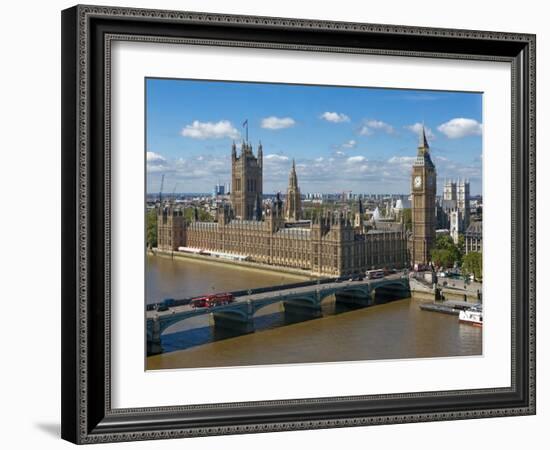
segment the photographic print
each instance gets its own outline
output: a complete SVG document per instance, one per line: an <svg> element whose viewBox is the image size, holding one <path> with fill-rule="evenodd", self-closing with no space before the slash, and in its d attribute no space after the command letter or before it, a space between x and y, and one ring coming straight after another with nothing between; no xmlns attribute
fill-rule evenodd
<svg viewBox="0 0 550 450"><path fill-rule="evenodd" d="M528 415L536 412L535 369L535 191L535 36L531 34L285 18L79 5L62 12L62 394L62 438L79 444Z"/></svg>
<svg viewBox="0 0 550 450"><path fill-rule="evenodd" d="M482 93L427 91L363 87L302 85L148 78L146 83L146 278L147 369L188 368L482 355L482 283Z"/></svg>

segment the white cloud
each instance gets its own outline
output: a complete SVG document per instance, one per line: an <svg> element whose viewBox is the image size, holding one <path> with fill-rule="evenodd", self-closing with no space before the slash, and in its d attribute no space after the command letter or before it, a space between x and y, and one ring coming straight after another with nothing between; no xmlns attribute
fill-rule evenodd
<svg viewBox="0 0 550 450"><path fill-rule="evenodd" d="M348 155L342 151L334 151L328 155L320 153L310 156L296 154L300 160L297 164L298 179L302 192L339 192L350 189L356 192L409 192L412 165L416 158L414 154L404 153L383 159L373 159L368 155ZM230 152L196 155L176 159L172 159L155 152L149 152L147 167L148 188L150 192L158 192L162 173L166 175L165 186L172 186L178 182L178 190L185 192L210 192L213 180L218 180L223 183L231 181L231 169ZM264 155L264 193L270 193L287 190L288 173L293 152ZM434 160L438 175L438 190L442 179L453 177L469 178L479 185L481 177L481 163L474 161L464 163L445 157L435 156Z"/></svg>
<svg viewBox="0 0 550 450"><path fill-rule="evenodd" d="M166 162L166 159L161 155L155 152L149 151L147 151L146 156L147 164L156 165Z"/></svg>
<svg viewBox="0 0 550 450"><path fill-rule="evenodd" d="M445 135L448 139L456 139L474 135L482 135L482 124L473 119L463 118L454 118L449 121L442 124L438 126L438 130Z"/></svg>
<svg viewBox="0 0 550 450"><path fill-rule="evenodd" d="M359 129L358 134L364 136L369 136L373 134L374 132L368 126L364 125Z"/></svg>
<svg viewBox="0 0 550 450"><path fill-rule="evenodd" d="M147 169L148 173L163 172L170 172L170 165L165 157L155 152L147 151L146 155Z"/></svg>
<svg viewBox="0 0 550 450"><path fill-rule="evenodd" d="M435 136L431 129L425 126L422 123L418 122L417 123L403 127L405 128L419 136L422 131L423 126L424 127L427 139L430 140L435 140Z"/></svg>
<svg viewBox="0 0 550 450"><path fill-rule="evenodd" d="M184 127L181 132L183 136L195 139L216 139L225 138L238 139L240 135L236 128L235 129L229 120L222 120L218 122L202 122L195 120L191 124Z"/></svg>
<svg viewBox="0 0 550 450"><path fill-rule="evenodd" d="M393 164L395 164L412 165L416 158L417 157L411 156L392 156L388 161L388 163Z"/></svg>
<svg viewBox="0 0 550 450"><path fill-rule="evenodd" d="M264 157L265 160L276 162L288 161L289 159L289 157L284 155L273 154L269 154Z"/></svg>
<svg viewBox="0 0 550 450"><path fill-rule="evenodd" d="M351 156L353 157L348 157L347 162L347 163L352 164L360 163L362 162L366 162L367 160L367 158L363 156Z"/></svg>
<svg viewBox="0 0 550 450"><path fill-rule="evenodd" d="M341 145L344 148L355 148L357 144L358 143L354 140L350 140Z"/></svg>
<svg viewBox="0 0 550 450"><path fill-rule="evenodd" d="M346 150L352 149L356 148L357 144L356 140L351 139L341 144L335 145L332 146L333 149L338 151L338 150L342 152Z"/></svg>
<svg viewBox="0 0 550 450"><path fill-rule="evenodd" d="M289 128L294 126L296 122L293 118L289 117L280 118L275 116L272 116L262 119L261 123L261 127L265 129L269 129L274 130Z"/></svg>
<svg viewBox="0 0 550 450"><path fill-rule="evenodd" d="M376 131L380 131L384 132L388 134L393 134L395 131L394 127L387 123L379 120L367 120L362 126L359 131L359 135L372 135Z"/></svg>
<svg viewBox="0 0 550 450"><path fill-rule="evenodd" d="M323 113L320 117L325 120L329 122L336 123L348 122L351 120L350 119L347 115L343 113L333 112L328 112L328 111Z"/></svg>

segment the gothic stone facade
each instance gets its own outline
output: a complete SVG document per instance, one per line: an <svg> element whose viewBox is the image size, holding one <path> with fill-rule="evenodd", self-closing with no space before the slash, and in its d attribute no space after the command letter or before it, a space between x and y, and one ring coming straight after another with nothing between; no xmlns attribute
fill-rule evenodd
<svg viewBox="0 0 550 450"><path fill-rule="evenodd" d="M451 235L456 245L460 233L464 233L467 229L470 223L470 184L468 180L446 180L444 185L443 194L440 204L436 208L437 227L449 229Z"/></svg>
<svg viewBox="0 0 550 450"><path fill-rule="evenodd" d="M232 151L232 172L231 203L236 218L247 220L257 219L261 210L261 203L263 192L262 184L263 182L263 152L261 143L259 144L257 157L253 155L252 146L248 143L243 142L240 155L237 155L236 146L233 142Z"/></svg>
<svg viewBox="0 0 550 450"><path fill-rule="evenodd" d="M367 269L386 267L404 267L408 264L406 238L402 231L362 230L354 226L350 216L339 213L328 213L309 222L304 222L295 226L285 221L283 207L275 205L266 211L264 220L245 220L232 218L230 208L220 207L217 222L193 222L186 224L178 220L170 222L174 228L169 233L164 229L158 236L158 248L162 250L176 250L179 246L246 256L249 261L284 267L306 270L319 275L339 276L365 273ZM181 214L174 208L169 207L161 211L159 217L167 214Z"/></svg>
<svg viewBox="0 0 550 450"><path fill-rule="evenodd" d="M186 241L186 230L185 221L182 210L174 208L171 205L157 209L157 247L167 251L177 251L179 246Z"/></svg>
<svg viewBox="0 0 550 450"><path fill-rule="evenodd" d="M468 228L464 234L465 240L465 253L467 254L471 252L482 252L483 243L482 222L480 221L473 221Z"/></svg>

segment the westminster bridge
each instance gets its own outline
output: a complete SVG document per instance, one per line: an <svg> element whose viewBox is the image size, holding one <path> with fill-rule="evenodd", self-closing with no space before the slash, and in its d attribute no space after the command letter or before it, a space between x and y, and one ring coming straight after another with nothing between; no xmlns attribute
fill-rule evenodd
<svg viewBox="0 0 550 450"><path fill-rule="evenodd" d="M231 303L210 308L193 308L189 304L171 307L164 311L152 310L146 311L147 340L147 354L154 354L162 353L161 336L170 326L189 318L204 315L210 315L212 326L217 327L231 329L244 334L254 332L254 316L258 311L267 306L277 303L281 303L285 314L303 317L307 319L322 316L321 302L328 297L334 294L337 302L367 307L375 304L376 294L388 295L396 299L410 296L409 278L400 274L394 274L380 279L335 281L327 283L310 285L239 296Z"/></svg>

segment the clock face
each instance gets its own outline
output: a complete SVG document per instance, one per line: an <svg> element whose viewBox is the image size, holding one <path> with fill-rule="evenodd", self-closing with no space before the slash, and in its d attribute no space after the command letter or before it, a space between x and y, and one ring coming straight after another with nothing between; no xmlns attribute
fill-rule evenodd
<svg viewBox="0 0 550 450"><path fill-rule="evenodd" d="M422 185L422 180L421 176L416 176L414 179L414 187L416 188L420 188Z"/></svg>

